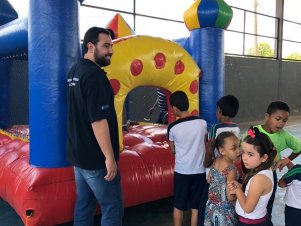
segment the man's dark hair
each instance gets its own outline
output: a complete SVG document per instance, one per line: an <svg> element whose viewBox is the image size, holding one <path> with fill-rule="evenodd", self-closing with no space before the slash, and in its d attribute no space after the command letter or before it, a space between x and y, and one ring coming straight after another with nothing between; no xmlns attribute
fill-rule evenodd
<svg viewBox="0 0 301 226"><path fill-rule="evenodd" d="M175 106L176 107L181 111L187 111L189 107L189 103L188 98L185 92L181 91L177 91L173 93L172 93L169 99L170 103L171 106Z"/></svg>
<svg viewBox="0 0 301 226"><path fill-rule="evenodd" d="M110 32L110 35L113 41L115 38L115 34L113 30L109 28L106 29Z"/></svg>
<svg viewBox="0 0 301 226"><path fill-rule="evenodd" d="M222 113L223 116L227 116L231 118L234 118L236 115L238 111L239 107L239 102L237 98L235 96L231 95L225 95L218 100L217 105L220 109Z"/></svg>
<svg viewBox="0 0 301 226"><path fill-rule="evenodd" d="M273 101L275 102L271 102L268 107L266 113L270 115L277 111L277 110L281 110L285 111L289 113L290 112L290 108L289 107L285 102L281 101Z"/></svg>
<svg viewBox="0 0 301 226"><path fill-rule="evenodd" d="M88 49L87 48L87 44L90 42L94 44L94 45L99 41L98 38L99 34L105 34L110 36L110 32L106 29L99 27L91 27L85 34L83 42L83 52L84 54L87 53Z"/></svg>

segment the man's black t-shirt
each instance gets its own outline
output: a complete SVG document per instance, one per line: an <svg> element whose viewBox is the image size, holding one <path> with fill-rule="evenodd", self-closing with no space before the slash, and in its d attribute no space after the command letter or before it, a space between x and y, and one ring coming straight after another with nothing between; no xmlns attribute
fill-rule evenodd
<svg viewBox="0 0 301 226"><path fill-rule="evenodd" d="M110 132L110 136L116 162L119 160L119 150L118 127L116 114L114 106L114 93L107 77L102 69L93 62L87 59L81 59L77 64L73 66L68 75L68 158L71 163L78 167L90 170L101 169L105 168L105 157L97 141L92 128L92 123L99 120L106 119L108 122Z"/></svg>

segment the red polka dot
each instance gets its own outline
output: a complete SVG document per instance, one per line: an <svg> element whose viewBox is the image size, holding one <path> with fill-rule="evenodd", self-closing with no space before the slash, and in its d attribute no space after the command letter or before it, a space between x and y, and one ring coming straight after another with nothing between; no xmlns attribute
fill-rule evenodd
<svg viewBox="0 0 301 226"><path fill-rule="evenodd" d="M198 89L198 82L199 81L195 80L191 82L190 87L190 92L193 94L197 93Z"/></svg>
<svg viewBox="0 0 301 226"><path fill-rule="evenodd" d="M180 60L176 62L174 70L175 74L180 74L184 71L185 67L183 62Z"/></svg>
<svg viewBox="0 0 301 226"><path fill-rule="evenodd" d="M114 93L115 96L119 91L120 89L120 82L119 81L115 79L111 79L110 82L111 85L113 89Z"/></svg>
<svg viewBox="0 0 301 226"><path fill-rule="evenodd" d="M137 76L141 73L143 69L143 65L142 61L138 59L134 59L131 64L130 69L133 76Z"/></svg>
<svg viewBox="0 0 301 226"><path fill-rule="evenodd" d="M161 69L164 68L166 61L165 55L162 53L157 53L155 57L154 56L155 66L157 69Z"/></svg>
<svg viewBox="0 0 301 226"><path fill-rule="evenodd" d="M191 115L195 116L199 116L199 114L198 110L194 109L191 113Z"/></svg>

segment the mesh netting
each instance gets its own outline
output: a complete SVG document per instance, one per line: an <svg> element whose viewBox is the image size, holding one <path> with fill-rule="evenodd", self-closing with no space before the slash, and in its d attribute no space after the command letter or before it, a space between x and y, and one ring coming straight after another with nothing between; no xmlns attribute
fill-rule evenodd
<svg viewBox="0 0 301 226"><path fill-rule="evenodd" d="M9 68L5 68L4 72L1 76L1 87L3 88L1 93L2 97L1 102L2 107L6 109L1 111L0 116L2 120L0 121L8 122L9 125L25 125L29 124L29 99L28 76L28 60L26 52L21 54L17 54L10 56L2 57L0 60L1 65Z"/></svg>

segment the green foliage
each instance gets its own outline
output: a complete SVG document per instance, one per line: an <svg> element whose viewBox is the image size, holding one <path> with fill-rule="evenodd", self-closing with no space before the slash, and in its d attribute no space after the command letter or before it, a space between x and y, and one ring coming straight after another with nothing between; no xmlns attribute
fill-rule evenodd
<svg viewBox="0 0 301 226"><path fill-rule="evenodd" d="M301 54L300 54L296 52L295 52L291 54L284 58L286 59L297 60L301 60Z"/></svg>
<svg viewBox="0 0 301 226"><path fill-rule="evenodd" d="M270 46L268 43L263 42L259 44L255 50L255 48L251 48L249 49L247 54L250 55L255 56L270 57L274 57L274 51Z"/></svg>

